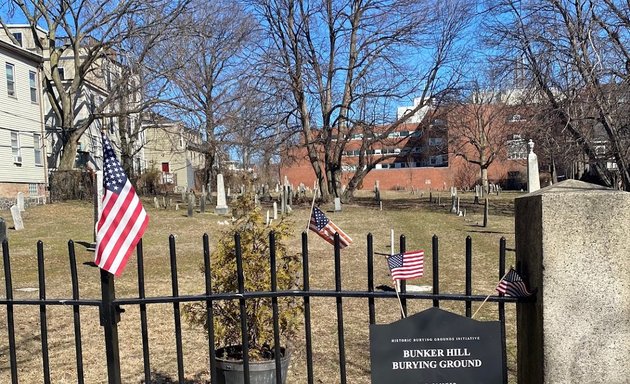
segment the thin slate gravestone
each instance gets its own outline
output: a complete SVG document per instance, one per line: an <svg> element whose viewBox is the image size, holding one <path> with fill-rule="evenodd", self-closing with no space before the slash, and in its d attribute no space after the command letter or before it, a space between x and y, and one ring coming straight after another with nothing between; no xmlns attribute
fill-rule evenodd
<svg viewBox="0 0 630 384"><path fill-rule="evenodd" d="M23 230L24 228L23 220L22 219L21 214L17 205L13 205L10 209L11 211L12 217L14 224L14 229L17 230Z"/></svg>
<svg viewBox="0 0 630 384"><path fill-rule="evenodd" d="M485 199L484 210L483 223L483 227L487 227L488 225L489 207L489 203L488 198Z"/></svg>
<svg viewBox="0 0 630 384"><path fill-rule="evenodd" d="M222 174L217 174L217 204L215 208L215 213L219 215L224 215L228 213L228 208L227 204L226 199L223 176Z"/></svg>
<svg viewBox="0 0 630 384"><path fill-rule="evenodd" d="M501 344L501 329L499 321L482 322L471 319L437 308L430 308L424 311L390 324L382 325L370 325L371 384L409 384L442 383L472 384L483 383L502 383L506 366L503 356Z"/></svg>

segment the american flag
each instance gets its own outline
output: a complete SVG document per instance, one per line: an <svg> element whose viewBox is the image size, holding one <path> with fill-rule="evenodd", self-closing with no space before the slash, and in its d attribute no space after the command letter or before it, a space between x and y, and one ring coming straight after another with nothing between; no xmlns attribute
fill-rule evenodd
<svg viewBox="0 0 630 384"><path fill-rule="evenodd" d="M418 250L395 254L388 257L388 264L391 274L393 280L404 280L421 277L423 276L424 266L424 250Z"/></svg>
<svg viewBox="0 0 630 384"><path fill-rule="evenodd" d="M334 245L334 237L335 233L339 233L340 243L340 247L344 248L352 243L352 239L331 221L326 216L318 207L314 207L310 219L309 228L315 232L329 243Z"/></svg>
<svg viewBox="0 0 630 384"><path fill-rule="evenodd" d="M516 297L526 297L532 295L528 291L525 284L523 280L512 267L505 276L498 284L496 288L498 292L509 296Z"/></svg>
<svg viewBox="0 0 630 384"><path fill-rule="evenodd" d="M133 187L116 157L109 139L102 133L104 157L103 168L104 173L103 186L105 190L103 201L103 209L97 225L97 239L95 263L101 268L119 277L126 265L129 257L144 233L147 227L149 219Z"/></svg>

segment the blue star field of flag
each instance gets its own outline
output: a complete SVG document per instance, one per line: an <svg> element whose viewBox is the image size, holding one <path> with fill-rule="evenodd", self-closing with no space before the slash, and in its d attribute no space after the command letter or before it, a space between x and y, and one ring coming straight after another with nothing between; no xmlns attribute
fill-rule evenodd
<svg viewBox="0 0 630 384"><path fill-rule="evenodd" d="M121 165L117 159L111 143L104 133L102 135L103 144L104 160L103 170L104 176L104 184L105 188L114 193L120 193L126 182L127 178Z"/></svg>
<svg viewBox="0 0 630 384"><path fill-rule="evenodd" d="M311 222L314 223L317 228L318 231L320 231L328 224L329 220L325 215L318 207L314 207Z"/></svg>
<svg viewBox="0 0 630 384"><path fill-rule="evenodd" d="M399 268L403 266L404 254L402 253L398 253L393 255L392 255L387 259L389 266L390 269Z"/></svg>

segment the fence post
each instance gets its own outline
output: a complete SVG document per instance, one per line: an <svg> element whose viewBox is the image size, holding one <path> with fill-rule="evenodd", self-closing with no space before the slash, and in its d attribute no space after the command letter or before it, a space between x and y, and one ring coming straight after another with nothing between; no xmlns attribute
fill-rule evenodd
<svg viewBox="0 0 630 384"><path fill-rule="evenodd" d="M104 330L107 362L108 384L121 384L121 380L118 335L117 324L120 320L120 315L113 303L115 296L113 275L100 268L101 287L102 293L102 300L100 308L100 323Z"/></svg>

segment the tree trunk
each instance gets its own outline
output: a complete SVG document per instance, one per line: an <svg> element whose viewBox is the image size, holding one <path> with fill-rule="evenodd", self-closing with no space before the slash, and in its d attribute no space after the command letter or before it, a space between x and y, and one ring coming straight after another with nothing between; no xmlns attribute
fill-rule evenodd
<svg viewBox="0 0 630 384"><path fill-rule="evenodd" d="M78 145L78 139L82 136L75 131L72 131L67 137L67 141L64 141L63 146L63 151L60 157L58 169L60 170L70 170L74 169Z"/></svg>
<svg viewBox="0 0 630 384"><path fill-rule="evenodd" d="M485 194L488 194L489 189L488 176L488 171L487 167L481 167L481 180L483 189Z"/></svg>

